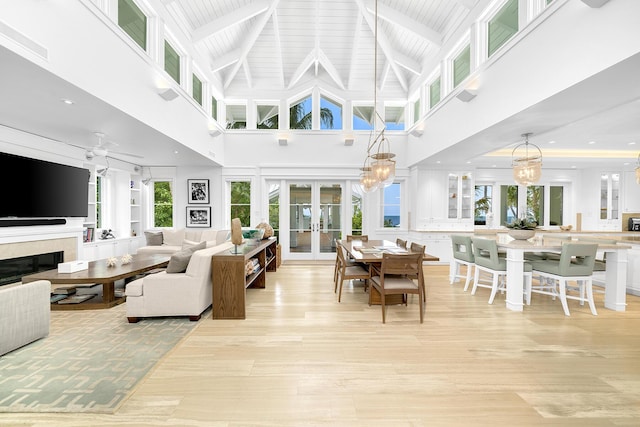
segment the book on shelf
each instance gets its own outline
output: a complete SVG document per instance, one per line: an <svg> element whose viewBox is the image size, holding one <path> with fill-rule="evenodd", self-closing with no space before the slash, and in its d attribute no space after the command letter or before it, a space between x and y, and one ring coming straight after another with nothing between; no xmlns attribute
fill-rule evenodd
<svg viewBox="0 0 640 427"><path fill-rule="evenodd" d="M54 294L61 295L71 295L76 293L76 288L74 287L62 287L60 288L56 288L52 290L53 295Z"/></svg>
<svg viewBox="0 0 640 427"><path fill-rule="evenodd" d="M92 294L86 294L84 295L73 295L69 296L66 298L59 301L58 300L58 304L76 304L81 303L88 300L92 298L96 295Z"/></svg>
<svg viewBox="0 0 640 427"><path fill-rule="evenodd" d="M95 241L94 240L94 234L95 228L93 227L85 227L83 230L83 241L86 243Z"/></svg>
<svg viewBox="0 0 640 427"><path fill-rule="evenodd" d="M52 294L50 298L50 302L52 303L56 303L68 297L68 295L64 294Z"/></svg>

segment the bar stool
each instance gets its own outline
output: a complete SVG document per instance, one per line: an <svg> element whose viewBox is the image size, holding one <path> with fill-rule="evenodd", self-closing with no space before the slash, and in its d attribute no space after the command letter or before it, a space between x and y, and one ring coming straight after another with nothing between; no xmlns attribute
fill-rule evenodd
<svg viewBox="0 0 640 427"><path fill-rule="evenodd" d="M470 236L452 235L451 237L452 241L453 257L450 263L450 284L452 284L461 278L465 278L465 284L464 291L467 291L469 285L471 280L475 264L475 260L472 245L472 241ZM466 275L461 275L461 267L466 266Z"/></svg>

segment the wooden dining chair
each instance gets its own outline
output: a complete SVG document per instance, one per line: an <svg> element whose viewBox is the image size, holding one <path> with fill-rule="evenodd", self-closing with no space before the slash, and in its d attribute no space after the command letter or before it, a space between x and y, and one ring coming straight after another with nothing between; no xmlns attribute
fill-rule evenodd
<svg viewBox="0 0 640 427"><path fill-rule="evenodd" d="M335 243L336 249L336 258L334 268L334 293L336 293L338 288L338 275L342 266L343 259L346 259L346 266L356 266L360 264L350 257L346 250L343 253L347 254L343 257L340 256L340 247L342 247L342 243L336 239Z"/></svg>
<svg viewBox="0 0 640 427"><path fill-rule="evenodd" d="M424 256L426 249L426 245L421 245L413 241L410 246L410 252L420 253ZM423 299L426 303L426 289L424 279L424 272L418 277L412 277L412 279L417 280L422 288L422 293ZM420 265L421 272L422 270L422 262Z"/></svg>
<svg viewBox="0 0 640 427"><path fill-rule="evenodd" d="M396 245L401 248L406 249L407 249L407 241L399 238L397 238L396 241Z"/></svg>
<svg viewBox="0 0 640 427"><path fill-rule="evenodd" d="M423 289L420 285L422 278L422 267L423 253L419 252L412 252L405 254L401 254L383 253L381 265L374 275L370 278L371 290L369 294L369 305L372 305L372 293L374 288L379 292L381 300L382 318L382 322L386 324L386 309L385 300L387 295L400 294L400 295L417 294L418 298L420 314L420 323L423 323L424 314L423 297ZM404 297L405 306L408 306L408 298ZM416 281L410 278L415 276L420 278Z"/></svg>
<svg viewBox="0 0 640 427"><path fill-rule="evenodd" d="M336 248L339 260L339 267L337 276L336 287L339 281L338 302L341 302L341 296L344 280L365 280L365 290L368 288L371 275L369 269L360 265L350 265L347 258L348 255L345 247L339 244Z"/></svg>
<svg viewBox="0 0 640 427"><path fill-rule="evenodd" d="M346 238L347 241L351 241L358 240L365 242L368 242L369 238L368 239L368 235L347 235Z"/></svg>

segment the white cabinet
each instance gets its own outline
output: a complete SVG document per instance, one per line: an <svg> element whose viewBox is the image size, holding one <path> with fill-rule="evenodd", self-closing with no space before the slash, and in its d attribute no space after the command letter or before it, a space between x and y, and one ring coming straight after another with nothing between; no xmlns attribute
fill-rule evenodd
<svg viewBox="0 0 640 427"><path fill-rule="evenodd" d="M620 197L620 173L602 173L600 183L600 220L619 220L619 215L620 205L619 201Z"/></svg>
<svg viewBox="0 0 640 427"><path fill-rule="evenodd" d="M632 245L632 249L628 250L627 275L627 293L635 295L640 297L640 245Z"/></svg>
<svg viewBox="0 0 640 427"><path fill-rule="evenodd" d="M448 263L452 256L452 248L450 234L446 233L428 232L429 233L415 232L411 232L409 236L409 240L424 245L426 253L439 257L439 263Z"/></svg>
<svg viewBox="0 0 640 427"><path fill-rule="evenodd" d="M625 171L623 174L623 213L633 213L640 212L640 185L636 182L635 171Z"/></svg>
<svg viewBox="0 0 640 427"><path fill-rule="evenodd" d="M473 212L473 181L470 173L462 172L464 173L449 173L447 181L448 196L447 194L448 219L471 219Z"/></svg>
<svg viewBox="0 0 640 427"><path fill-rule="evenodd" d="M129 238L125 238L101 240L89 243L83 244L83 252L80 259L92 261L109 258L110 257L119 257L126 254L134 255L139 247L142 246L143 241L143 237L131 237Z"/></svg>

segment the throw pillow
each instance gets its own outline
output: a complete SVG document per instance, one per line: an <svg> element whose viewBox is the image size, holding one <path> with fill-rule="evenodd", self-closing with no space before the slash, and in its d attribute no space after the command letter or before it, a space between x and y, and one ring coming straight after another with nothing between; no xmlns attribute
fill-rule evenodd
<svg viewBox="0 0 640 427"><path fill-rule="evenodd" d="M193 241L185 239L182 243L182 249L188 249L194 246L199 244L200 242Z"/></svg>
<svg viewBox="0 0 640 427"><path fill-rule="evenodd" d="M160 231L157 232L145 231L146 245L149 246L159 246L163 244L163 233Z"/></svg>
<svg viewBox="0 0 640 427"><path fill-rule="evenodd" d="M186 270L192 255L195 251L206 248L206 242L202 242L190 247L177 252L172 255L166 269L166 274L184 273Z"/></svg>
<svg viewBox="0 0 640 427"><path fill-rule="evenodd" d="M171 246L181 246L183 241L185 238L185 229L179 229L175 230L165 229L163 232L163 244Z"/></svg>

